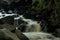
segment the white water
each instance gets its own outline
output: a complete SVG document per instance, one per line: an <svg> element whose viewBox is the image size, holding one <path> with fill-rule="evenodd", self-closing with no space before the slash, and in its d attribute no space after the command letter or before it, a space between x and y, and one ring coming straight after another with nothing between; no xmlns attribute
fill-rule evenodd
<svg viewBox="0 0 60 40"><path fill-rule="evenodd" d="M5 17L9 16L18 15L16 14L2 14L2 12L0 12L0 19L5 18Z"/></svg>
<svg viewBox="0 0 60 40"><path fill-rule="evenodd" d="M26 33L22 33L29 38L31 40L55 40L57 38L52 35L52 34L40 32L28 32Z"/></svg>

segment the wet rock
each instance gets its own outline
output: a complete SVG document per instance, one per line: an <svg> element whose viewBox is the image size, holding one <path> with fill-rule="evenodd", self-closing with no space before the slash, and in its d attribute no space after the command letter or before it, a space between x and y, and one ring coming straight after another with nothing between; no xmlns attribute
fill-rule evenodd
<svg viewBox="0 0 60 40"><path fill-rule="evenodd" d="M13 32L12 30L12 32L4 28L2 29L0 29L0 39L5 40L29 40L25 35L21 33L21 31L17 29Z"/></svg>
<svg viewBox="0 0 60 40"><path fill-rule="evenodd" d="M3 40L20 40L15 34L6 29L0 29L0 39Z"/></svg>
<svg viewBox="0 0 60 40"><path fill-rule="evenodd" d="M16 29L15 32L15 33L19 39L24 40L29 40L20 30Z"/></svg>

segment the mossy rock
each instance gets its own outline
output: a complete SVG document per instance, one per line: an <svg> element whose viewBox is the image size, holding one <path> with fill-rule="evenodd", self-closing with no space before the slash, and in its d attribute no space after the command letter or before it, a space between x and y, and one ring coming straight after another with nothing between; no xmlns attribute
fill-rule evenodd
<svg viewBox="0 0 60 40"><path fill-rule="evenodd" d="M15 29L16 27L14 25L6 24L2 24L1 26L0 24L0 29L5 28L11 31Z"/></svg>

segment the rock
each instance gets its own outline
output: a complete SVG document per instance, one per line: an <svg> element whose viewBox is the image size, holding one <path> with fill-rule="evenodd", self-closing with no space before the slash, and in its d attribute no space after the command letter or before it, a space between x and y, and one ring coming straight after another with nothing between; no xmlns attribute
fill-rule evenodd
<svg viewBox="0 0 60 40"><path fill-rule="evenodd" d="M16 29L15 31L14 30L12 32L10 30L7 30L6 28L0 29L0 39L2 39L2 40L29 40L24 34L22 34L22 32L20 30ZM14 32L13 32L14 31Z"/></svg>
<svg viewBox="0 0 60 40"><path fill-rule="evenodd" d="M56 31L55 35L58 37L60 37L60 28L57 28Z"/></svg>
<svg viewBox="0 0 60 40"><path fill-rule="evenodd" d="M5 23L1 25L0 24L0 29L6 28L7 29L10 31L14 30L15 28L15 26L13 25L7 24L9 23Z"/></svg>
<svg viewBox="0 0 60 40"><path fill-rule="evenodd" d="M24 40L29 40L20 30L16 29L15 32L15 33L19 39Z"/></svg>
<svg viewBox="0 0 60 40"><path fill-rule="evenodd" d="M2 0L1 2L9 4L10 4L15 0Z"/></svg>
<svg viewBox="0 0 60 40"><path fill-rule="evenodd" d="M60 38L56 38L56 40L60 40Z"/></svg>
<svg viewBox="0 0 60 40"><path fill-rule="evenodd" d="M20 40L15 34L6 29L0 29L0 39L3 40Z"/></svg>

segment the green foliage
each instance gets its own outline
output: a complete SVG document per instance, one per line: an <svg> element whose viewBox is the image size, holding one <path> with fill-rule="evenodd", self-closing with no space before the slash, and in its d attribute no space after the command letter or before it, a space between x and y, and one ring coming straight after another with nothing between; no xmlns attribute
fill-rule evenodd
<svg viewBox="0 0 60 40"><path fill-rule="evenodd" d="M47 6L47 2L43 1L42 0L40 4L40 1L35 1L32 5L32 9L42 9ZM35 3L36 5L37 6L34 5Z"/></svg>
<svg viewBox="0 0 60 40"><path fill-rule="evenodd" d="M32 10L33 11L33 13L40 13L46 16L45 20L48 17L50 18L48 20L50 21L50 24L52 24L52 25L60 25L60 19L59 16L60 16L60 0L50 0L49 2L48 0L45 1L45 0L38 0L38 3L36 3L36 0L34 1L34 3L32 4L32 9L34 9L34 10ZM50 13L50 16L47 15L48 14ZM36 4L36 6L34 4ZM44 10L43 12L42 10ZM43 15L42 17L44 17ZM37 12L40 11L40 12ZM46 10L47 10L47 11ZM45 14L46 14L46 15ZM47 15L47 16L46 16Z"/></svg>

